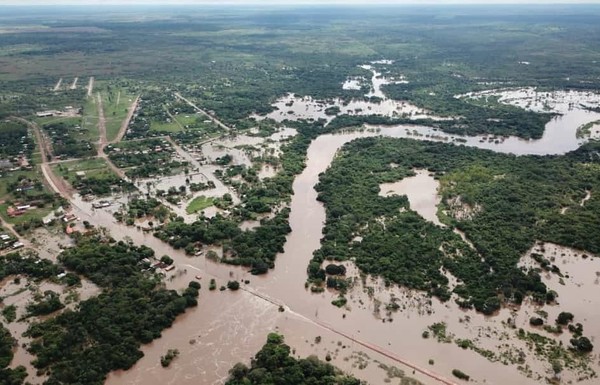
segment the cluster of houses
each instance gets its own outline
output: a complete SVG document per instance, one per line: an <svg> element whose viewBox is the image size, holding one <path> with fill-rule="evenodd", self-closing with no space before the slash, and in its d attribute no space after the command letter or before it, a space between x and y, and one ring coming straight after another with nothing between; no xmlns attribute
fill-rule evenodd
<svg viewBox="0 0 600 385"><path fill-rule="evenodd" d="M29 162L29 161L24 154L20 154L20 155L11 159L0 159L0 172L5 171L14 172L12 171L27 170L32 170L33 166Z"/></svg>
<svg viewBox="0 0 600 385"><path fill-rule="evenodd" d="M32 204L16 204L7 208L7 215L12 218L22 215L28 211L36 208L36 206Z"/></svg>
<svg viewBox="0 0 600 385"><path fill-rule="evenodd" d="M155 270L161 269L166 272L167 272L171 271L175 269L175 265L173 264L169 265L163 262L159 261L157 261L153 263L152 262L149 258L145 258L141 261L149 266L150 264L150 269Z"/></svg>
<svg viewBox="0 0 600 385"><path fill-rule="evenodd" d="M1 233L3 234L0 234L0 250L4 250L9 248L13 250L19 249L24 247L24 244L13 237L5 233Z"/></svg>
<svg viewBox="0 0 600 385"><path fill-rule="evenodd" d="M49 110L37 112L36 115L38 117L71 117L76 116L81 114L81 108L76 108L72 106L67 106L62 110L64 111L54 110Z"/></svg>
<svg viewBox="0 0 600 385"><path fill-rule="evenodd" d="M95 209L97 209L109 207L111 206L111 202L105 200L101 200L101 201L93 203L92 206Z"/></svg>
<svg viewBox="0 0 600 385"><path fill-rule="evenodd" d="M125 150L117 147L107 146L107 150L112 151L116 153L121 153L125 155L133 154L134 155L142 155L140 154L146 155L152 153L160 153L164 151L172 151L170 144L165 140L161 140L162 145L157 145L152 148L144 150Z"/></svg>

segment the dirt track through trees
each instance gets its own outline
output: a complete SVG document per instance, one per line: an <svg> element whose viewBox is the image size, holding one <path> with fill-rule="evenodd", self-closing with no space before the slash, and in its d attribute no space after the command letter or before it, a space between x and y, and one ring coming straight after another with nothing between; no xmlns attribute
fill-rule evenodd
<svg viewBox="0 0 600 385"><path fill-rule="evenodd" d="M189 105L194 108L199 112L206 116L216 124L220 127L229 132L234 131L230 127L226 125L217 118L205 111L189 100L181 95L181 94L177 92L177 93L174 94L177 98L183 101Z"/></svg>
<svg viewBox="0 0 600 385"><path fill-rule="evenodd" d="M55 90L55 92L59 90L61 86L63 79L64 78L60 78L53 89L54 92Z"/></svg>
<svg viewBox="0 0 600 385"><path fill-rule="evenodd" d="M104 151L105 148L108 143L107 139L106 126L106 120L104 112L102 97L99 91L97 97L98 122L99 140L97 150L98 157L104 159L107 164L111 170L117 174L121 179L127 179L124 171L119 168L112 162Z"/></svg>
<svg viewBox="0 0 600 385"><path fill-rule="evenodd" d="M132 104L129 108L128 113L125 120L122 123L119 131L116 137L116 138L109 142L111 144L119 143L122 140L126 133L128 127L138 106L140 100L140 96L137 96L133 103Z"/></svg>
<svg viewBox="0 0 600 385"><path fill-rule="evenodd" d="M92 97L92 95L94 84L94 77L90 77L89 80L87 88L87 95L88 97Z"/></svg>

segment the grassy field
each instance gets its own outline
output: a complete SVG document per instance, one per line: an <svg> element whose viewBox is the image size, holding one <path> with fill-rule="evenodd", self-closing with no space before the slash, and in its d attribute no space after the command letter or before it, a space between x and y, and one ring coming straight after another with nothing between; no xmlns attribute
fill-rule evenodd
<svg viewBox="0 0 600 385"><path fill-rule="evenodd" d="M100 158L92 158L90 159L79 160L57 164L52 166L53 170L64 178L71 182L77 179L76 173L81 171L85 172L86 177L98 179L107 179L115 174L108 166L105 160Z"/></svg>
<svg viewBox="0 0 600 385"><path fill-rule="evenodd" d="M189 214L191 214L199 212L209 207L213 206L214 202L213 198L206 197L204 196L201 196L194 198L188 205L185 211Z"/></svg>
<svg viewBox="0 0 600 385"><path fill-rule="evenodd" d="M182 127L175 121L173 121L170 123L165 122L151 121L150 126L150 131L169 132L174 133L183 131Z"/></svg>
<svg viewBox="0 0 600 385"><path fill-rule="evenodd" d="M8 189L10 185L24 178L34 181L42 181L42 176L36 171L15 171L17 172L12 172L0 178L0 214L4 220L11 224L19 224L27 222L33 219L41 219L53 210L50 204L43 208L39 208L28 211L20 216L12 218L7 215L7 208L18 201L27 199L14 196ZM42 192L49 192L44 186ZM36 191L38 194L40 191Z"/></svg>
<svg viewBox="0 0 600 385"><path fill-rule="evenodd" d="M114 87L110 85L107 85L105 90L100 91L103 101L104 112L106 120L107 141L111 141L115 139L123 122L126 118L129 107L133 103L135 96L129 92L127 88L121 87Z"/></svg>
<svg viewBox="0 0 600 385"><path fill-rule="evenodd" d="M82 130L86 133L84 138L93 141L97 141L99 137L98 124L98 116L97 103L95 98L87 98L83 106L83 111L81 121L81 126Z"/></svg>
<svg viewBox="0 0 600 385"><path fill-rule="evenodd" d="M30 210L19 216L13 217L9 217L7 214L7 209L10 205L4 203L0 205L0 214L5 221L11 224L16 225L25 223L35 220L40 219L46 216L53 211L53 207L49 206L41 208L37 208Z"/></svg>
<svg viewBox="0 0 600 385"><path fill-rule="evenodd" d="M0 199L4 200L5 199L10 199L9 195L8 186L13 183L17 182L20 179L25 178L33 180L38 179L41 177L36 171L16 171L3 176L0 179Z"/></svg>

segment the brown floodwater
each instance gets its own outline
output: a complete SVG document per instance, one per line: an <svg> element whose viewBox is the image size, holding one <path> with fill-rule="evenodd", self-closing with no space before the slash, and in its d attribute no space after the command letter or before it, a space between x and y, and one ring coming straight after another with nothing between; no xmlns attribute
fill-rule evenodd
<svg viewBox="0 0 600 385"><path fill-rule="evenodd" d="M350 299L348 308L338 309L329 304L337 295L329 292L311 295L304 288L305 270L314 250L318 248L325 216L324 208L316 199L315 185L321 172L325 171L338 148L352 139L382 134L403 137L408 127L391 127L380 131L358 132L321 136L312 143L308 151L307 168L295 180L291 207L290 224L293 230L287 239L284 253L278 257L275 269L264 277L252 277L240 269L217 265L199 258L189 258L177 254L176 259L180 269L186 269L189 277L194 270L203 275L219 277L219 285L231 278L250 280L249 289L286 306L286 311L260 323L260 318L267 306L274 315L278 306L247 294L242 301L227 302L239 298L229 293L211 293L201 299L199 309L205 306L212 307L210 296L220 295L214 319L206 319L213 311L193 310L177 321L174 327L165 333L165 338L142 348L146 355L131 371L112 375L108 383L170 383L175 378L172 369L165 370L158 367L158 359L175 340L185 343L203 331L210 334L209 353L204 351L189 355L183 354L178 358L181 372L177 374L175 383L193 383L201 373L203 384L220 383L224 377L223 367L230 367L238 360L246 361L262 343L267 330L287 330L280 321L282 314L298 317L305 327L288 330L288 338L294 348L301 349L303 344L295 345L294 341L305 339L309 341L327 330L320 325L328 325L347 336L354 336L425 367L430 358L436 362L430 369L449 378L452 368L459 368L470 374L476 383L499 384L538 384L538 379L525 377L513 366L494 364L472 351L460 349L454 344L441 344L431 339L423 340L421 332L434 322L445 321L449 331L459 338L471 338L484 348L499 349L498 337L509 339L513 349L527 349L524 343L515 338L513 330L504 325L502 321L514 315L507 308L496 317L487 317L471 312L465 313L450 303L442 304L423 295L398 288L385 289L381 282L374 281L366 284L375 292L372 299L360 285L348 295ZM404 309L391 315L393 322L382 322L388 316L377 310L377 303L386 303L392 294L401 300ZM377 384L377 376L350 365L348 371ZM537 373L543 373L549 369L544 363L531 357L528 362ZM347 368L347 361L337 356L332 363ZM359 348L364 354L373 355L371 349ZM343 344L353 344L347 338L339 337ZM155 248L154 241L145 243ZM244 341L243 347L234 341ZM230 327L227 320L234 320ZM202 304L203 298L210 303Z"/></svg>
<svg viewBox="0 0 600 385"><path fill-rule="evenodd" d="M262 346L269 331L281 331L298 355L318 354L322 359L326 353L332 354L332 363L373 384L385 383L386 374L375 361L397 366L411 376L413 370L375 351L384 351L450 379L452 369L457 368L471 375L473 384L538 384L539 379L526 377L513 365L505 366L492 363L473 351L461 349L454 344L442 344L432 338L423 339L421 334L431 323L445 321L449 332L460 338L470 338L480 346L491 349L498 349L509 340L512 347L528 351L524 343L514 338L514 330L502 322L512 316L522 323L528 321L528 307L524 306L517 312L504 308L497 317L487 317L471 312L464 312L451 302L441 303L422 294L395 287L385 288L381 281L366 277L364 284L357 271L349 269L357 284L348 294L349 304L340 310L329 303L338 296L328 291L318 294L309 294L304 286L308 262L320 244L321 232L325 219L325 209L316 199L315 185L319 174L327 169L337 150L345 143L356 138L381 135L453 142L456 138L428 128L408 126L397 126L356 132L320 136L309 146L306 169L294 180L290 219L292 232L288 235L284 253L278 256L275 269L265 276L254 277L240 268L217 264L200 257L189 257L165 244L151 235L117 223L111 215L115 208L91 210L91 202L74 201L74 208L80 218L108 228L115 237L152 247L159 256L165 254L172 256L177 268L168 274L165 282L168 288L182 288L197 275L201 276L202 288L198 307L179 317L172 328L164 331L162 338L142 347L145 356L129 371L112 373L107 380L109 384L221 384L227 376L227 370L239 361L246 362ZM496 144L479 138L465 138L466 145L519 154L538 153L563 153L577 148L583 141L576 140L575 131L582 121L594 118L593 113L573 111L573 115L566 114L550 123L542 140L524 141L510 138ZM231 279L250 280L239 292L207 292L209 278L215 278L219 286ZM592 308L587 312L578 307L590 306L587 302L575 303L573 313L585 319L584 328L591 337L600 336L600 332L587 325L599 321ZM160 366L160 357L170 348L178 348L181 354L167 370ZM543 374L549 370L549 365L528 354L528 362L535 372ZM387 314L385 304L391 301L392 295L401 306L401 310ZM580 270L573 268L573 279L581 280L590 292L586 274L579 278ZM439 383L417 372L414 376L427 384ZM320 345L313 342L316 336L323 336ZM562 298L568 299L570 294L558 291ZM284 306L285 312L278 312L279 305ZM369 343L369 348L354 341Z"/></svg>
<svg viewBox="0 0 600 385"><path fill-rule="evenodd" d="M427 170L415 170L415 176L405 178L400 181L392 183L385 183L380 185L380 195L385 197L392 195L406 195L409 201L410 208L427 220L439 226L443 226L437 215L438 206L441 202L441 198L438 194L439 182L431 176Z"/></svg>

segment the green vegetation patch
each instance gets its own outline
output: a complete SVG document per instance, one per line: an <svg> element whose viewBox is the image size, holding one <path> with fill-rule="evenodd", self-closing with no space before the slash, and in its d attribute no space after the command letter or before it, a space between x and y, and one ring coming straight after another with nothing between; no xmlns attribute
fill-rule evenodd
<svg viewBox="0 0 600 385"><path fill-rule="evenodd" d="M316 252L308 270L310 279L320 286L327 276L321 266L323 260L354 260L363 272L382 276L389 281L411 288L423 290L443 300L451 298L448 280L442 271L446 269L459 279L459 285L452 291L460 297L458 305L491 314L500 308L502 302L520 303L529 294L540 304L553 299L536 270L517 267L520 257L539 239L596 253L600 253L600 238L595 235L600 229L600 198L593 195L584 207L578 204L587 191L600 189L599 162L595 153L600 147L600 143L591 143L563 157L515 156L441 143L419 142L405 139L369 138L354 141L346 145L317 185L318 199L326 204L327 218L321 249ZM380 197L379 184L397 181L413 174L414 168L425 168L437 175L441 183L442 207L448 214L443 218L447 226L440 227L426 221L411 209L405 196ZM474 250L453 232L453 227L462 230L474 246ZM559 214L563 206L571 207L565 215ZM361 242L352 241L357 235L363 238Z"/></svg>
<svg viewBox="0 0 600 385"><path fill-rule="evenodd" d="M209 197L201 196L194 198L188 205L185 211L189 214L191 214L199 212L209 207L213 206L214 202L214 199Z"/></svg>
<svg viewBox="0 0 600 385"><path fill-rule="evenodd" d="M125 182L110 168L105 160L100 158L92 158L68 162L60 163L52 166L55 172L64 178L83 195L93 194L98 196L109 195L112 191L131 190L135 188L132 185Z"/></svg>
<svg viewBox="0 0 600 385"><path fill-rule="evenodd" d="M155 236L177 248L184 248L188 254L194 254L196 243L207 244L219 244L223 246L224 255L221 261L225 263L250 267L253 274L265 274L269 268L273 268L276 255L282 251L286 240L286 236L291 230L288 223L289 209L284 209L272 218L261 221L261 226L255 229L243 231L239 228L239 223L235 220L218 215L212 218L202 217L192 224L186 224L181 220L176 220L167 224L155 232Z"/></svg>
<svg viewBox="0 0 600 385"><path fill-rule="evenodd" d="M28 350L36 356L33 365L49 376L48 383L71 383L102 384L111 370L128 369L144 355L138 347L160 337L162 330L171 326L176 317L188 307L197 305L198 289L187 288L182 295L159 286L160 279L150 271L145 271L143 259L154 257L154 251L146 246L136 247L121 242L111 243L96 235L78 238L77 246L64 252L59 259L67 268L86 277L104 290L100 295L80 303L75 310L66 310L56 317L31 325L26 334L34 339Z"/></svg>
<svg viewBox="0 0 600 385"><path fill-rule="evenodd" d="M315 355L304 359L296 359L291 354L291 348L285 344L283 336L273 333L268 335L267 342L254 358L250 368L241 363L236 364L229 372L230 376L225 385L237 385L283 383L293 385L311 384L316 385L360 385L365 383L359 380L344 374L338 369L331 365L320 360Z"/></svg>

